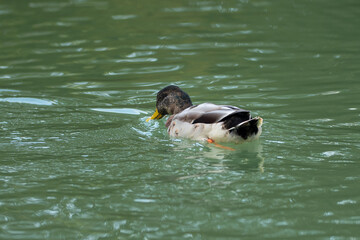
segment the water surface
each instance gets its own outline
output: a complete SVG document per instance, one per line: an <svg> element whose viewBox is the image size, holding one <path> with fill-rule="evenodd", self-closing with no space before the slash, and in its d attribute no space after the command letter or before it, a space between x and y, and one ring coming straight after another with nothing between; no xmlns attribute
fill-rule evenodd
<svg viewBox="0 0 360 240"><path fill-rule="evenodd" d="M357 239L360 235L359 189L360 119L359 101L360 51L360 6L356 0L336 1L284 1L133 1L95 0L59 1L8 1L0 3L0 52L0 239L292 239ZM253 116L261 116L265 121L260 141L232 146L237 151L227 151L202 142L169 138L164 127L165 120L144 122L154 112L156 92L168 84L176 84L188 92L195 104L205 102L234 105L251 110Z"/></svg>

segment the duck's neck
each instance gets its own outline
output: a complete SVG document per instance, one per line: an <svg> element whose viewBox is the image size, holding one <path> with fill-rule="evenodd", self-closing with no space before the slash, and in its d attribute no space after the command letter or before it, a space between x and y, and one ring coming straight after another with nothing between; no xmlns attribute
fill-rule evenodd
<svg viewBox="0 0 360 240"><path fill-rule="evenodd" d="M176 104L174 108L172 110L172 115L178 114L179 113L191 106L192 106L192 102L191 101L189 102L183 102Z"/></svg>

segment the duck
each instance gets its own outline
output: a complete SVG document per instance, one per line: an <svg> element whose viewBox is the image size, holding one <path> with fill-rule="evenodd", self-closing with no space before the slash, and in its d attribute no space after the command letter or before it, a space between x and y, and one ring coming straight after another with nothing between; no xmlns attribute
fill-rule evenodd
<svg viewBox="0 0 360 240"><path fill-rule="evenodd" d="M232 142L239 143L251 141L258 139L261 134L263 119L260 117L251 117L250 111L233 106L227 105L219 105L211 103L205 103L193 105L189 95L179 87L174 85L170 85L158 91L156 99L156 108L154 114L145 120L147 121L160 119L167 115L170 115L165 124L168 133L171 137L178 138L187 138L200 141L205 140L211 143L218 142Z"/></svg>

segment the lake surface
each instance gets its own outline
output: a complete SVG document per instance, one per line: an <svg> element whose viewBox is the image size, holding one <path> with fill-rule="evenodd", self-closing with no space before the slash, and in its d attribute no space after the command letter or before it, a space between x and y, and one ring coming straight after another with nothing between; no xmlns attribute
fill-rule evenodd
<svg viewBox="0 0 360 240"><path fill-rule="evenodd" d="M167 1L63 0L51 1L37 0L23 1L0 2L0 239L269 239L360 239L360 5L358 0L336 0L300 1L291 0ZM164 125L166 120L144 122L154 111L157 91L170 84L176 84L189 93L194 104L205 102L234 105L251 110L253 115L264 118L263 133L259 141L231 146L235 151L224 150L204 142L169 138Z"/></svg>

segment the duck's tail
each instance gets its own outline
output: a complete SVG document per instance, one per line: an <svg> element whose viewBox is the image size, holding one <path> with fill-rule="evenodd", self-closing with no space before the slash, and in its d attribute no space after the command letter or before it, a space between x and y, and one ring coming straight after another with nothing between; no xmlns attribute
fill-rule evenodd
<svg viewBox="0 0 360 240"><path fill-rule="evenodd" d="M261 128L263 120L261 117L256 117L249 120L245 121L230 129L229 129L231 133L233 133L239 136L245 140L256 138L261 135Z"/></svg>

